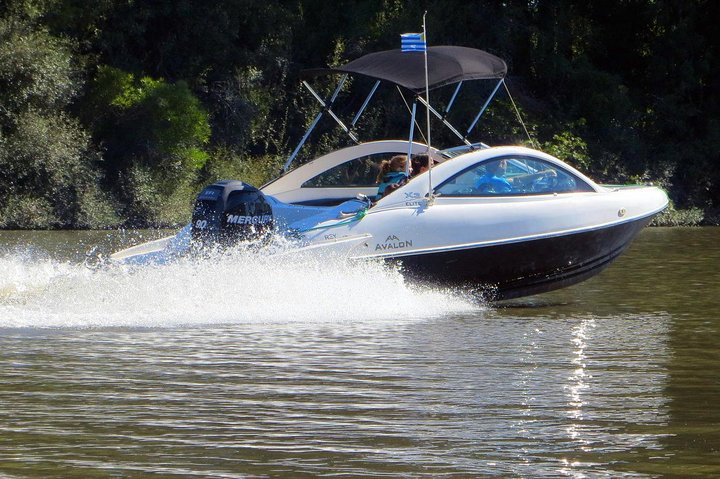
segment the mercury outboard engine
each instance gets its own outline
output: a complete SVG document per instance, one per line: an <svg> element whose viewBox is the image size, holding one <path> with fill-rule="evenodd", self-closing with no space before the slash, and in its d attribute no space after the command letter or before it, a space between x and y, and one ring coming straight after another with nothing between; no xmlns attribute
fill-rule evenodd
<svg viewBox="0 0 720 479"><path fill-rule="evenodd" d="M198 246L229 246L239 242L261 242L269 237L274 226L272 208L262 192L256 188L241 181L229 180L224 180L205 187L196 200L192 215L191 234L193 242Z"/></svg>

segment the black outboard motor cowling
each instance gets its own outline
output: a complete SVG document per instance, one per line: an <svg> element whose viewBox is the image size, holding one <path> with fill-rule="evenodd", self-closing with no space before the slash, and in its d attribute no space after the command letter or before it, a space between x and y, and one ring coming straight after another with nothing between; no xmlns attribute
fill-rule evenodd
<svg viewBox="0 0 720 479"><path fill-rule="evenodd" d="M222 180L206 187L197 197L192 215L191 234L193 241L200 246L229 246L241 241L246 242L261 241L268 238L272 231L274 225L272 209L270 204L260 190L241 181L229 180Z"/></svg>

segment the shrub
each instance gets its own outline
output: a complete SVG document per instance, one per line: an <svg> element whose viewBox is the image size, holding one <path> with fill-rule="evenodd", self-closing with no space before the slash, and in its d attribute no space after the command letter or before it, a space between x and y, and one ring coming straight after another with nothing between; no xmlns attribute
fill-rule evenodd
<svg viewBox="0 0 720 479"><path fill-rule="evenodd" d="M667 209L653 219L651 223L652 226L698 226L702 224L704 219L704 214L701 208L693 208L678 210L671 202Z"/></svg>
<svg viewBox="0 0 720 479"><path fill-rule="evenodd" d="M106 144L109 167L120 171L127 170L135 163L159 170L156 175L161 184L172 190L172 183L200 169L209 158L204 148L210 137L210 127L207 113L185 83L181 81L174 84L148 77L136 78L131 74L106 66L99 69L88 103L90 109L85 114L92 121Z"/></svg>
<svg viewBox="0 0 720 479"><path fill-rule="evenodd" d="M53 212L53 206L44 198L40 198L27 195L21 196L13 196L7 199L4 207L0 208L0 227L4 229L41 229L46 228L50 225L59 222Z"/></svg>
<svg viewBox="0 0 720 479"><path fill-rule="evenodd" d="M90 227L111 226L118 222L108 199L98 189L99 173L97 167L101 156L90 144L89 136L76 121L64 114L44 115L31 110L19 115L17 126L4 142L3 154L0 158L0 171L6 186L3 194L7 203L6 213L16 219L23 211L34 216L26 222L15 220L13 224L17 227L47 228L56 227ZM14 202L13 198L24 198ZM15 213L12 208L19 208Z"/></svg>
<svg viewBox="0 0 720 479"><path fill-rule="evenodd" d="M44 29L35 27L29 22L16 18L0 18L0 107L0 112L7 116L3 120L12 120L13 115L28 109L47 110L57 110L66 106L76 94L81 86L73 63L69 42L52 36Z"/></svg>

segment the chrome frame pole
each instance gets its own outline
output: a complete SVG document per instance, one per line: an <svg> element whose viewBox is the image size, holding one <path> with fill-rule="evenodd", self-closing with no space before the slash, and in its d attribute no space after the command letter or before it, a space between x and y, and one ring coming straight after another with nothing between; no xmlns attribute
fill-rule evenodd
<svg viewBox="0 0 720 479"><path fill-rule="evenodd" d="M365 100L362 106L353 119L351 123L351 127L354 127L356 123L366 108L381 82L380 80L377 80L373 87L371 91Z"/></svg>
<svg viewBox="0 0 720 479"><path fill-rule="evenodd" d="M330 109L346 80L349 75L345 74L341 78L333 94L327 104L322 99L306 81L302 81L303 84L323 107L323 109L318 113L313 121L306 131L301 140L283 166L283 172L287 172L290 165L297 155L309 136L316 126L325 111L328 111L330 115L338 121L346 130L349 133L347 129L334 114ZM357 140L351 133L351 137L357 142Z"/></svg>
<svg viewBox="0 0 720 479"><path fill-rule="evenodd" d="M460 81L457 86L448 104L444 110L443 114L443 118L445 117L450 110L460 90L463 83L463 81Z"/></svg>
<svg viewBox="0 0 720 479"><path fill-rule="evenodd" d="M334 112L333 112L331 108L339 92L348 76L346 73L342 78L335 92L330 100L327 104L312 88L305 80L303 83L310 92L314 95L317 100L324 108L324 109L348 135L357 143L358 139Z"/></svg>
<svg viewBox="0 0 720 479"><path fill-rule="evenodd" d="M430 112L431 112L447 126L450 131L454 133L459 139L468 145L472 144L453 126L453 125L431 106L428 105L422 97L419 97L420 102L428 108Z"/></svg>
<svg viewBox="0 0 720 479"><path fill-rule="evenodd" d="M406 173L409 177L410 173L410 167L412 154L413 138L414 136L415 118L417 106L417 97L413 102L411 116L410 128L409 137L408 152L406 166Z"/></svg>
<svg viewBox="0 0 720 479"><path fill-rule="evenodd" d="M493 91L489 97L486 101L478 114L468 129L463 139L467 142L467 138L474 127L475 127L481 116L484 112L502 84L504 83L504 78L498 82Z"/></svg>

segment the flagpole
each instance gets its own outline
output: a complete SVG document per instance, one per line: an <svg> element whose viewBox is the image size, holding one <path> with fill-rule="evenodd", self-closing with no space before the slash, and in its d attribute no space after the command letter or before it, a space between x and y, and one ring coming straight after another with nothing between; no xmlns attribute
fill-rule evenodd
<svg viewBox="0 0 720 479"><path fill-rule="evenodd" d="M425 43L424 56L425 75L426 97L426 111L427 133L427 146L428 168L428 205L432 204L432 160L430 151L431 147L430 111L429 90L428 59L428 47L429 43L427 38L426 19L427 11L425 11L423 15L423 38Z"/></svg>

